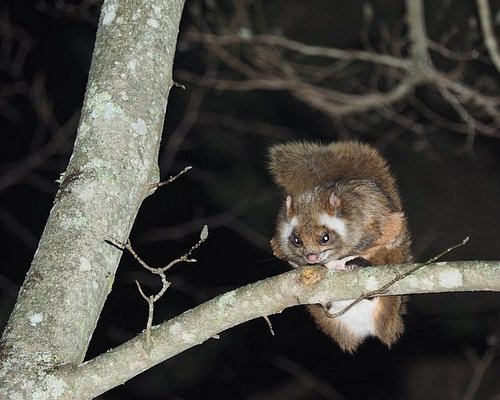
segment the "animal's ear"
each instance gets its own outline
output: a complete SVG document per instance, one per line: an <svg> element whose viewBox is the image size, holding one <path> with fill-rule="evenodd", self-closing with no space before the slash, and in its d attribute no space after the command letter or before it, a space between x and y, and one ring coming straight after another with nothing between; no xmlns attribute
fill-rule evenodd
<svg viewBox="0 0 500 400"><path fill-rule="evenodd" d="M341 203L340 199L336 196L335 192L332 192L329 197L326 209L329 214L333 216L337 213L341 205Z"/></svg>
<svg viewBox="0 0 500 400"><path fill-rule="evenodd" d="M293 217L294 213L293 199L292 198L289 194L286 198L286 203L285 201L286 207L286 215L289 220Z"/></svg>
<svg viewBox="0 0 500 400"><path fill-rule="evenodd" d="M376 242L377 245L386 246L394 244L402 238L401 236L404 232L403 233L403 229L405 225L405 218L404 213L400 212L392 212L385 220L381 228L381 234L380 238Z"/></svg>

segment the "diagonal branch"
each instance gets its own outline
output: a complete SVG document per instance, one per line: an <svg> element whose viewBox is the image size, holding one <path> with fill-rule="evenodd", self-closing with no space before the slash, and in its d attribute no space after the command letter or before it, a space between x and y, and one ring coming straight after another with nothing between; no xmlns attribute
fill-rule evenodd
<svg viewBox="0 0 500 400"><path fill-rule="evenodd" d="M469 241L469 237L466 237L462 242L447 249L436 256L433 257L426 262L421 264L418 264L401 274L398 274L392 279L379 288L368 292L364 293L344 308L338 312L332 314L328 313L328 317L334 318L338 317L344 314L354 306L359 303L363 300L368 299L375 296L380 296L386 294L389 288L395 284L396 282L400 281L434 262L435 262L446 254L459 247L465 245Z"/></svg>
<svg viewBox="0 0 500 400"><path fill-rule="evenodd" d="M302 91L292 91L295 97L303 100L305 99L308 104L325 113L337 116L344 116L349 115L366 110L366 109L377 108L394 104L411 94L421 80L417 77L404 79L396 86L392 89L386 92L376 92L352 97L357 97L357 100L349 103L342 104L325 101L324 97L319 96L317 91L312 91L308 92Z"/></svg>
<svg viewBox="0 0 500 400"><path fill-rule="evenodd" d="M190 348L206 341L225 330L252 319L281 312L285 308L300 304L320 303L329 300L343 300L355 298L368 289L375 289L394 278L394 273L402 275L422 264L405 264L407 265L370 267L353 271L327 271L320 267L308 267L295 270L251 284L221 295L171 320L154 327L151 332L151 346L146 349L145 335L141 334L129 341L75 368L61 370L56 374L70 386L78 380L81 392L77 394L85 398L98 395L128 380L149 368ZM386 295L471 291L500 291L500 261L474 261L470 262L441 262L429 265L400 281L394 283L387 291Z"/></svg>

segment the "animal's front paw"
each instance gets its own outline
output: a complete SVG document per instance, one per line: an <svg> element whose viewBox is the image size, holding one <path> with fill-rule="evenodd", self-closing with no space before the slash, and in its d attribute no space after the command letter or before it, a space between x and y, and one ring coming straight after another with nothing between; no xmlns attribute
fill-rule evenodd
<svg viewBox="0 0 500 400"><path fill-rule="evenodd" d="M345 257L339 260L332 260L325 264L329 268L337 270L350 270L358 268L366 267L371 265L369 261L359 256L355 255L351 256Z"/></svg>
<svg viewBox="0 0 500 400"><path fill-rule="evenodd" d="M350 270L358 268L362 268L366 267L371 266L371 262L366 259L362 257L355 257L345 262L345 269Z"/></svg>

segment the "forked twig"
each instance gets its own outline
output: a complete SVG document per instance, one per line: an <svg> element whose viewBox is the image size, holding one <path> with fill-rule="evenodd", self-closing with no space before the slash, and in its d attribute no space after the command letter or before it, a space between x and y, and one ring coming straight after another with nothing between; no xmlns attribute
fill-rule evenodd
<svg viewBox="0 0 500 400"><path fill-rule="evenodd" d="M151 331L153 322L154 310L154 303L162 297L171 284L166 278L165 272L179 262L196 262L196 259L190 258L193 251L197 249L208 237L208 228L205 224L200 234L200 238L185 254L170 262L166 265L162 267L152 267L145 262L136 252L133 248L129 239L124 245L112 240L105 241L122 250L128 250L140 265L152 273L160 276L162 282L162 286L159 292L153 295L146 295L142 289L139 282L135 281L141 296L145 299L148 304L148 316L145 333L146 339L146 346L149 347L151 340ZM170 182L176 179L182 172L176 176L171 178Z"/></svg>
<svg viewBox="0 0 500 400"><path fill-rule="evenodd" d="M427 266L436 261L446 254L464 245L469 241L469 237L466 237L463 241L449 248L437 255L433 257L426 262L415 266L409 270L401 274L397 274L394 278L379 288L368 292L361 295L356 299L344 308L338 312L332 314L327 312L328 317L335 318L341 316L357 304L364 300L378 295L382 295L387 293L387 289L399 281L414 273L424 267Z"/></svg>

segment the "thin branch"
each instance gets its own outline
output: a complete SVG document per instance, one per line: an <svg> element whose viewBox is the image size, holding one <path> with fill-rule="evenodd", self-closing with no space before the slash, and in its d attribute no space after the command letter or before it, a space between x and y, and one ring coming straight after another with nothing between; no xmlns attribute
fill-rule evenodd
<svg viewBox="0 0 500 400"><path fill-rule="evenodd" d="M137 286L138 290L141 295L146 301L148 304L148 317L146 326L145 335L146 347L149 348L151 344L151 330L153 321L154 313L154 303L155 301L153 296L146 296L142 289L142 288L140 284L137 280L135 282Z"/></svg>
<svg viewBox="0 0 500 400"><path fill-rule="evenodd" d="M185 254L169 263L163 267L152 267L143 260L132 247L130 240L127 241L124 245L112 240L107 240L106 242L122 250L128 250L130 253L142 267L154 274L160 276L162 284L161 289L154 295L146 295L142 289L141 285L137 280L135 281L139 292L148 304L148 315L145 333L146 348L149 349L151 346L151 333L154 315L154 303L162 297L171 284L166 278L165 272L174 265L180 262L196 262L196 260L190 258L192 252L198 248L208 237L208 228L205 224L200 234L200 238ZM185 169L175 176L170 178L165 184L170 183L191 167L186 167Z"/></svg>
<svg viewBox="0 0 500 400"><path fill-rule="evenodd" d="M420 83L419 77L411 77L403 80L394 88L386 92L372 93L356 96L357 100L349 104L337 104L325 101L324 97L319 96L317 91L311 91L309 94L302 91L293 92L296 98L304 100L310 105L323 112L337 116L344 116L360 112L372 108L391 105L401 100L414 91L416 86Z"/></svg>
<svg viewBox="0 0 500 400"><path fill-rule="evenodd" d="M154 273L157 269L149 266L145 261L141 259L139 255L136 253L131 244L130 240L126 240L128 241L123 245L120 244L111 240L109 240L109 242L122 250L126 249L127 250L128 250L133 257L139 262L139 264L149 271Z"/></svg>
<svg viewBox="0 0 500 400"><path fill-rule="evenodd" d="M439 127L460 133L469 134L469 126L465 125L461 123L454 122L447 119L440 115L430 108L425 104L421 102L416 98L409 99L413 107L417 109L420 114L421 114L435 125ZM475 124L477 131L484 135L493 137L500 138L500 134L499 130L487 125L480 122L476 119Z"/></svg>
<svg viewBox="0 0 500 400"><path fill-rule="evenodd" d="M451 60L458 61L465 61L474 60L478 59L480 55L478 51L475 49L468 52L459 52L451 50L446 47L441 43L435 42L428 39L427 41L427 45L429 49L434 51Z"/></svg>
<svg viewBox="0 0 500 400"><path fill-rule="evenodd" d="M489 112L493 112L498 115L498 111L493 108L500 106L500 96L491 96L482 94L473 88L469 86L462 82L452 81L454 80L449 79L447 75L440 73L436 71L434 77L433 75L433 80L437 82L440 81L447 87L461 97L462 101L470 101L480 106L485 108Z"/></svg>
<svg viewBox="0 0 500 400"><path fill-rule="evenodd" d="M449 248L437 255L433 257L426 262L422 264L418 264L401 274L396 274L396 276L392 279L377 289L364 293L349 304L344 308L338 312L334 313L327 313L328 317L334 318L338 317L344 314L357 304L364 300L372 297L377 296L383 295L387 293L388 289L396 283L413 274L420 269L429 265L441 258L441 257L457 248L465 245L469 241L469 237L466 237L462 242L455 245Z"/></svg>
<svg viewBox="0 0 500 400"><path fill-rule="evenodd" d="M248 38L235 35L215 35L203 33L189 32L184 39L194 41L222 46L237 44L246 44L257 45L278 46L288 50L296 52L305 56L331 58L346 61L359 61L372 63L400 69L408 69L409 65L408 61L403 59L397 58L387 54L381 54L359 50L345 50L334 48L309 45L286 38L282 36L270 35L256 35Z"/></svg>
<svg viewBox="0 0 500 400"><path fill-rule="evenodd" d="M151 189L152 188L156 188L170 184L182 175L191 169L192 169L192 166L186 166L186 167L174 176L172 176L168 179L165 181L160 182L152 184L150 184Z"/></svg>
<svg viewBox="0 0 500 400"><path fill-rule="evenodd" d="M274 336L275 336L275 332L274 332L272 324L268 316L266 315L263 316L263 317L268 325L268 326L270 330L271 335Z"/></svg>
<svg viewBox="0 0 500 400"><path fill-rule="evenodd" d="M200 238L197 243L196 243L182 256L172 261L165 266L156 270L163 272L169 269L174 265L180 262L196 262L195 258L194 260L189 258L194 250L196 250L208 237L208 226L204 225L200 234Z"/></svg>
<svg viewBox="0 0 500 400"><path fill-rule="evenodd" d="M469 149L471 149L475 138L476 124L476 120L466 109L453 93L452 93L445 87L439 83L438 83L437 87L442 96L443 96L453 108L464 122L467 128L467 140Z"/></svg>

